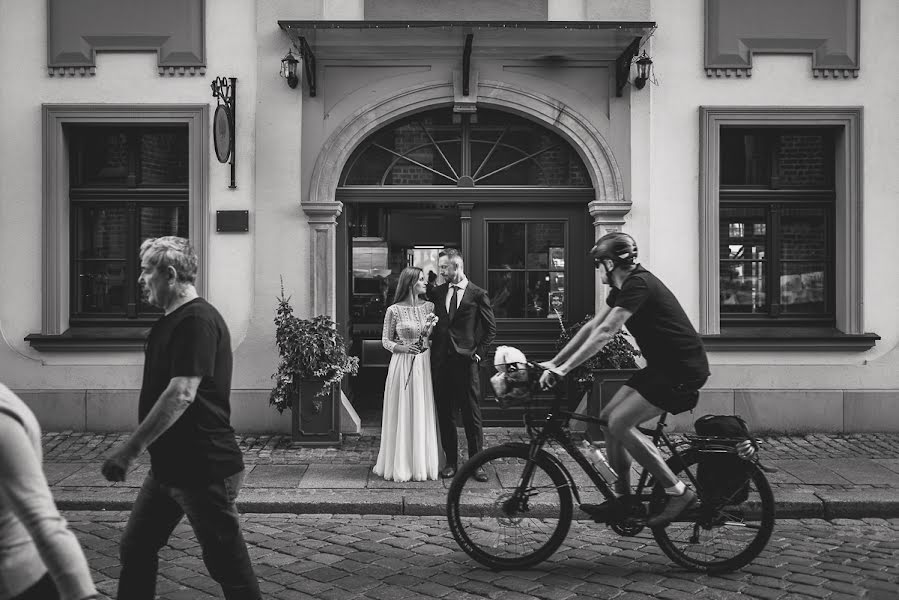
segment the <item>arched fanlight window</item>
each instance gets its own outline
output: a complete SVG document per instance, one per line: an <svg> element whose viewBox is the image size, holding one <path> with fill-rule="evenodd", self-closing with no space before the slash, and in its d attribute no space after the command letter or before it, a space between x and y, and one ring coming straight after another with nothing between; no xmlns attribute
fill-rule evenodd
<svg viewBox="0 0 899 600"><path fill-rule="evenodd" d="M488 187L492 186L557 187L588 188L592 186L583 162L568 142L547 128L519 116L495 110L481 109L474 115L454 116L449 107L415 114L393 123L370 136L351 156L341 177L341 186L425 186Z"/></svg>

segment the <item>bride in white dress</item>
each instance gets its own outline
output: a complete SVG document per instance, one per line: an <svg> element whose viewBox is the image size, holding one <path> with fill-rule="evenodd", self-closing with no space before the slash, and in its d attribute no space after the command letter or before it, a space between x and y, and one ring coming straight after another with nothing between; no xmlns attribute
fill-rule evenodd
<svg viewBox="0 0 899 600"><path fill-rule="evenodd" d="M436 480L443 465L444 457L439 438L432 384L428 340L436 320L433 303L421 300L419 296L425 292L426 282L422 270L416 267L406 267L399 276L394 303L388 307L383 328L382 343L392 354L385 385L380 450L373 472L385 479L399 482Z"/></svg>

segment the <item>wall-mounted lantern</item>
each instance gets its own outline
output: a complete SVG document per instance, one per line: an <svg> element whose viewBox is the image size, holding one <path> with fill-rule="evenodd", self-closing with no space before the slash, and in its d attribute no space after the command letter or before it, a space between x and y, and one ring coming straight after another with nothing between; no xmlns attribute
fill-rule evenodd
<svg viewBox="0 0 899 600"><path fill-rule="evenodd" d="M297 73L297 68L299 61L290 49L287 54L281 61L281 76L285 78L290 88L296 88L299 81Z"/></svg>
<svg viewBox="0 0 899 600"><path fill-rule="evenodd" d="M634 84L637 89L643 89L646 83L650 79L653 62L647 55L645 49L635 63L637 70L637 75L634 80Z"/></svg>

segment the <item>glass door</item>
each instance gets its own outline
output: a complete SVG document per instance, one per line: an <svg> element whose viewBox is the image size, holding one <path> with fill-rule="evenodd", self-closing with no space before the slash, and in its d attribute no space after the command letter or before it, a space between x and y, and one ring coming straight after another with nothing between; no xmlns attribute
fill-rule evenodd
<svg viewBox="0 0 899 600"><path fill-rule="evenodd" d="M472 213L471 248L466 263L470 279L488 291L497 321L497 337L492 348L510 344L523 351L529 360L545 361L554 355L562 326L576 322L593 309L594 273L585 256L592 244L593 228L585 205L547 203L522 206L492 204L476 206ZM510 425L520 423L520 413L495 410L488 378L494 373L492 352L485 361L481 376L485 421L493 425Z"/></svg>

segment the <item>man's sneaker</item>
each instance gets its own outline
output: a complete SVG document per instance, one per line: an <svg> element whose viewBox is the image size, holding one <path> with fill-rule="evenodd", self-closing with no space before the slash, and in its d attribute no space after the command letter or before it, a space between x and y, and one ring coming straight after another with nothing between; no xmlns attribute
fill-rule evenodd
<svg viewBox="0 0 899 600"><path fill-rule="evenodd" d="M647 520L647 525L652 528L663 526L668 524L686 510L693 507L697 502L697 496L691 489L687 488L682 495L668 495L667 502L663 510Z"/></svg>

